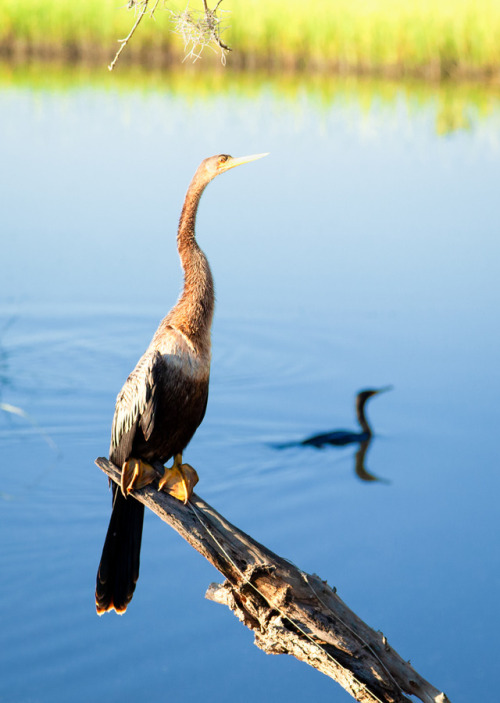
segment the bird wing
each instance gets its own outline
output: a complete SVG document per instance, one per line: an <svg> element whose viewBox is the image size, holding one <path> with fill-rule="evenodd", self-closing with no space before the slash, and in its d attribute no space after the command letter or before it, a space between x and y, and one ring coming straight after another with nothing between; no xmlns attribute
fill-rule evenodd
<svg viewBox="0 0 500 703"><path fill-rule="evenodd" d="M161 354L156 350L147 351L141 358L132 372L127 379L117 398L112 426L110 456L115 457L115 462L119 465L129 458L137 429L139 423L144 436L147 442L153 431L157 397L157 385L156 381L159 369L163 362ZM121 461L116 462L117 454Z"/></svg>

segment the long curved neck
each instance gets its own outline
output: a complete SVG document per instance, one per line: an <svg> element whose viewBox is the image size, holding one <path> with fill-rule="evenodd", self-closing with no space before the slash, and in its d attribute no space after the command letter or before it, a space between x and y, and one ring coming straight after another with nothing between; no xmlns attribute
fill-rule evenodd
<svg viewBox="0 0 500 703"><path fill-rule="evenodd" d="M371 428L368 423L364 410L366 403L368 399L364 398L362 399L358 399L356 405L356 413L358 421L363 431L363 433L369 436L372 436L372 432Z"/></svg>
<svg viewBox="0 0 500 703"><path fill-rule="evenodd" d="M198 349L202 350L210 347L210 331L213 315L215 298L213 279L207 258L196 242L195 235L195 224L197 211L200 199L206 184L199 185L193 179L186 196L180 219L177 238L178 250L184 274L184 285L182 293L177 303L168 316L168 323L181 331Z"/></svg>

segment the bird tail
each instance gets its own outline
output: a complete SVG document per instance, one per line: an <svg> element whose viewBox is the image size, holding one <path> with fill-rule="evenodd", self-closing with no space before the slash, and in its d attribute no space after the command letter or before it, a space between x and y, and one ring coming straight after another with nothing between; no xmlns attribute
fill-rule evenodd
<svg viewBox="0 0 500 703"><path fill-rule="evenodd" d="M140 555L144 513L144 506L132 497L125 499L119 487L113 483L113 508L98 570L96 582L96 610L99 615L113 609L120 614L124 613L133 595L139 575Z"/></svg>

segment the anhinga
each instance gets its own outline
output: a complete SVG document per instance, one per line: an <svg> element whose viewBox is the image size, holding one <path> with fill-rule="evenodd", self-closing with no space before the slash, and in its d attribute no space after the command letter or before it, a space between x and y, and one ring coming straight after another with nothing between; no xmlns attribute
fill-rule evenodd
<svg viewBox="0 0 500 703"><path fill-rule="evenodd" d="M361 432L356 432L345 430L337 430L313 436L303 440L298 444L313 446L320 448L326 445L343 446L356 443L360 443L372 437L372 431L365 415L365 405L370 398L377 394L390 390L392 386L388 386L378 389L368 389L359 392L356 397L356 415L361 428Z"/></svg>
<svg viewBox="0 0 500 703"><path fill-rule="evenodd" d="M177 244L184 275L184 287L178 302L161 322L148 348L126 381L117 398L113 421L109 459L122 469L121 489L113 483L113 507L96 580L96 608L99 615L111 609L123 614L132 597L138 577L144 510L144 505L126 495L134 488L140 488L152 482L157 476L152 464L163 464L174 456L173 466L165 470L158 487L187 502L197 479L196 471L182 461L182 454L203 419L207 405L211 351L211 328L214 306L214 285L208 261L195 239L195 219L201 195L210 181L221 173L264 156L258 155L236 158L226 155L217 155L204 160L196 171L187 192L178 227Z"/></svg>

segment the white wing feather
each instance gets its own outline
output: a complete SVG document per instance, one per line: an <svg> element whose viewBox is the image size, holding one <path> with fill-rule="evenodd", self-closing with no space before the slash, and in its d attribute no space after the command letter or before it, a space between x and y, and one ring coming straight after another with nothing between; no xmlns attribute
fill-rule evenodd
<svg viewBox="0 0 500 703"><path fill-rule="evenodd" d="M161 361L161 356L157 350L148 350L141 358L125 383L117 397L114 418L113 418L111 443L113 448L118 446L122 437L138 422L154 392L154 366Z"/></svg>

